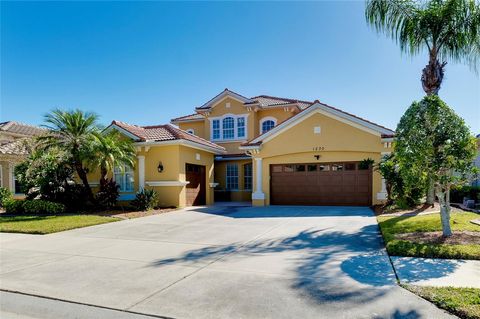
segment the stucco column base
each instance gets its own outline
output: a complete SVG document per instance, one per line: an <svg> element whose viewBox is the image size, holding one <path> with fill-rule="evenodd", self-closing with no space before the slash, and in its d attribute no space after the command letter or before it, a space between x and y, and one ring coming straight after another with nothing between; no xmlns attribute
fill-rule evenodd
<svg viewBox="0 0 480 319"><path fill-rule="evenodd" d="M265 200L263 199L252 199L252 206L265 206Z"/></svg>

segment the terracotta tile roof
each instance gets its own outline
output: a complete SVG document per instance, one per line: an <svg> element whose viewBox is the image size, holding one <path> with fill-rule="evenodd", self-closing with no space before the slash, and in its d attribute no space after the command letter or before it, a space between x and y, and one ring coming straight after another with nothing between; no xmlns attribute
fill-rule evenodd
<svg viewBox="0 0 480 319"><path fill-rule="evenodd" d="M291 104L298 104L298 105L302 110L311 105L312 103L313 102L294 99L277 97L273 96L265 95L260 95L258 96L250 98L255 101L252 103L259 103L262 108L276 107L279 106ZM251 103L244 103L247 104L253 104Z"/></svg>
<svg viewBox="0 0 480 319"><path fill-rule="evenodd" d="M22 139L18 139L14 141L5 142L0 145L0 155L28 155L27 139L23 138Z"/></svg>
<svg viewBox="0 0 480 319"><path fill-rule="evenodd" d="M119 121L112 121L111 125L115 125L121 128L138 137L140 141L162 141L185 140L216 149L220 151L226 150L221 146L194 135L180 129L167 124L166 125L144 126L140 126L134 125Z"/></svg>
<svg viewBox="0 0 480 319"><path fill-rule="evenodd" d="M14 121L6 121L8 122L4 122L0 123L0 131L27 136L33 136L40 135L46 132L46 129L41 128L36 126L26 124Z"/></svg>
<svg viewBox="0 0 480 319"><path fill-rule="evenodd" d="M303 113L307 111L310 107L317 103L318 103L333 110L340 112L358 119L360 120L374 125L389 131L391 131L391 134L381 134L381 137L385 138L390 137L394 137L395 133L394 131L383 126L367 120L352 114L331 106L321 102L317 100L315 100L310 106L304 109L298 113L293 116L299 116ZM265 135L269 134L270 130L266 132L261 134L255 137L246 142L241 144L241 146L258 146L262 144L262 139L261 139L257 142L252 142L255 140ZM289 117L276 125L275 127L277 127L287 121L291 119L291 117Z"/></svg>
<svg viewBox="0 0 480 319"><path fill-rule="evenodd" d="M195 113L196 114L185 115L187 116L182 116L177 118L171 119L171 122L184 121L201 120L202 120L206 117L201 114Z"/></svg>
<svg viewBox="0 0 480 319"><path fill-rule="evenodd" d="M276 107L280 107L283 105L297 104L301 112L306 109L316 102L317 102L328 108L345 114L377 126L385 129L391 131L394 135L394 131L390 129L378 124L365 119L332 106L324 103L317 100L313 102L309 101L287 98L285 98L267 95L260 95L249 98L250 102L245 102L244 105L250 105L258 103L261 108L266 109ZM195 118L200 114L193 114L177 118L172 120L172 122L180 122L183 120L190 120L190 117ZM227 89L223 90L225 91L216 96L218 96L225 92L231 92L237 95L242 96L237 93ZM206 108L200 107L199 109L204 109ZM215 99L216 97L209 101L209 102Z"/></svg>

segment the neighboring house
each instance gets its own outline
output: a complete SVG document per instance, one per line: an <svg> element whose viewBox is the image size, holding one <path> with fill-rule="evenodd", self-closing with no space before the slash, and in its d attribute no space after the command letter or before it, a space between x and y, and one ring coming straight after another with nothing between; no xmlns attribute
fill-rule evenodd
<svg viewBox="0 0 480 319"><path fill-rule="evenodd" d="M9 189L16 195L21 195L20 184L15 180L14 169L15 165L22 161L28 153L25 143L28 139L46 132L41 128L13 121L0 122L0 187L5 187Z"/></svg>
<svg viewBox="0 0 480 319"><path fill-rule="evenodd" d="M214 178L208 174L205 183L215 187L217 199L237 201L251 201L255 205L283 204L288 205L370 205L382 202L386 197L385 185L379 173L360 164L363 160L370 159L378 162L384 154L391 152L394 132L389 129L317 101L311 102L263 95L249 98L227 89L196 109L194 114L176 118L170 121L186 132L222 146L226 149L226 153L216 155L213 164ZM142 155L149 159L148 151L143 151ZM160 153L154 153L161 159Z"/></svg>

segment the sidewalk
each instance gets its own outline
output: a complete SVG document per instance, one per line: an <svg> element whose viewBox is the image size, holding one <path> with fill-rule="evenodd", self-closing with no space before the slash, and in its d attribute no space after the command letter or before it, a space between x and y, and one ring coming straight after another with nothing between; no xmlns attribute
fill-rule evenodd
<svg viewBox="0 0 480 319"><path fill-rule="evenodd" d="M395 269L401 283L404 283L423 286L440 286L463 287L480 288L480 260L464 260L442 259L435 259L411 257L391 257Z"/></svg>

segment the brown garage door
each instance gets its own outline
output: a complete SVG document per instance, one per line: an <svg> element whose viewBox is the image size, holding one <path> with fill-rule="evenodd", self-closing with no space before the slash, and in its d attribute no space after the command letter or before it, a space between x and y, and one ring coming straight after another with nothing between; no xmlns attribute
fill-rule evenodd
<svg viewBox="0 0 480 319"><path fill-rule="evenodd" d="M186 164L186 180L190 182L186 186L186 206L206 205L206 183L205 166L196 165L190 164Z"/></svg>
<svg viewBox="0 0 480 319"><path fill-rule="evenodd" d="M367 206L371 205L371 188L372 184L371 177L372 173L371 169L361 169L364 167L359 167L358 162L342 162L338 163L306 164L292 164L270 165L271 183L271 203L279 205L336 205Z"/></svg>

